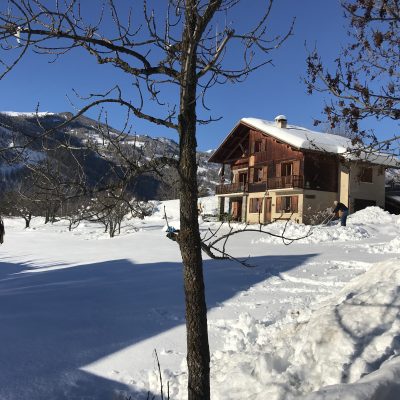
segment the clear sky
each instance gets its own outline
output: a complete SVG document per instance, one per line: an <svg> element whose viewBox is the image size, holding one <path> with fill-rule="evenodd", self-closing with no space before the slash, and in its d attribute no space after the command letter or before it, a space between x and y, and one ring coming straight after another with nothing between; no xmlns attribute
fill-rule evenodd
<svg viewBox="0 0 400 400"><path fill-rule="evenodd" d="M306 56L305 41L309 48L317 46L325 61L329 63L336 58L341 47L346 41L346 23L338 0L275 0L274 10L270 19L271 32L275 34L284 33L290 25L292 18L296 17L294 33L281 48L271 54L274 66L269 65L258 71L241 84L229 84L214 88L209 94L207 104L213 117L221 116L222 120L206 126L200 126L198 130L198 146L200 150L215 149L241 117L255 117L271 120L278 114L285 114L288 118L289 124L299 125L313 129L323 129L313 127L313 118L320 118L324 103L324 97L320 95L307 96L305 85L302 81L306 74ZM74 111L66 95L73 98L72 87L83 94L98 92L112 86L117 82L129 88L129 82L112 68L96 66L94 60L76 51L51 64L46 57L30 54L8 75L0 83L0 111L33 111L40 102L40 111L59 112ZM260 9L261 0L243 0L241 5L231 17L233 23L250 23L256 20ZM164 136L177 140L176 133L165 128L149 125L141 121L134 120L134 131L139 134L148 134L152 136ZM109 124L120 129L124 121L124 113L118 109L113 109L110 114ZM96 118L96 113L88 116Z"/></svg>

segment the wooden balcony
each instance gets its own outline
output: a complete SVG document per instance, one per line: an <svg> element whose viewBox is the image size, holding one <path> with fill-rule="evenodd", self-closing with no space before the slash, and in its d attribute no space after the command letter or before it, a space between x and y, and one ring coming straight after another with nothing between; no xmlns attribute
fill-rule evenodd
<svg viewBox="0 0 400 400"><path fill-rule="evenodd" d="M301 175L288 175L290 176L285 176L273 178L269 178L267 183L268 189L273 189L294 188L303 188L304 186L304 177Z"/></svg>
<svg viewBox="0 0 400 400"><path fill-rule="evenodd" d="M229 184L221 184L216 186L216 194L219 195L223 194L242 193L247 192L247 184L243 183L233 183Z"/></svg>
<svg viewBox="0 0 400 400"><path fill-rule="evenodd" d="M268 178L267 182L244 183L240 183L222 184L216 186L216 194L218 195L238 193L245 193L264 192L267 190L281 189L288 188L304 188L304 177L301 175L291 175L280 177Z"/></svg>
<svg viewBox="0 0 400 400"><path fill-rule="evenodd" d="M270 190L288 188L303 188L303 180L304 182L303 176L297 175L292 175L288 176L271 178L268 178L267 182L248 183L248 192L252 193L257 192L265 192L266 190Z"/></svg>
<svg viewBox="0 0 400 400"><path fill-rule="evenodd" d="M252 193L257 192L265 192L267 189L267 182L258 182L256 183L249 183L248 186L248 192Z"/></svg>

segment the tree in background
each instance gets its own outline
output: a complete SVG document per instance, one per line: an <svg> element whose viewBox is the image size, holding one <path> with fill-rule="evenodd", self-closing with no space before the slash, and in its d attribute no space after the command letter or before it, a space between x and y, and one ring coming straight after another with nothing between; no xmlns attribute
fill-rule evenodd
<svg viewBox="0 0 400 400"><path fill-rule="evenodd" d="M0 201L0 205L2 210L3 215L17 216L23 218L25 222L25 228L29 228L32 218L40 213L40 204L37 202L32 200L35 196L35 189L29 180L30 179L25 179L17 185L13 190L10 190L2 194Z"/></svg>
<svg viewBox="0 0 400 400"><path fill-rule="evenodd" d="M252 6L259 6L260 19L243 31L229 22L229 14L237 5L248 3L240 0L171 0L163 2L143 0L143 18L136 19L138 12L137 1L133 11L112 0L97 5L76 0L57 1L23 0L9 0L2 8L0 15L0 38L3 51L14 52L15 56L10 62L9 53L2 58L3 76L11 71L29 50L52 57L58 58L78 48L95 58L100 65L111 65L131 77L132 85L127 89L116 86L105 93L90 95L78 113L60 126L65 126L90 109L115 104L126 108L128 115L177 131L179 138L179 157L168 160L170 165L176 166L179 175L180 221L179 245L183 262L187 336L188 400L205 400L210 398L209 367L210 360L207 329L207 312L204 288L201 249L197 207L198 197L196 147L196 125L212 122L212 117L203 120L198 117L200 107L205 105L205 96L211 87L230 82L241 82L253 71L270 63L269 53L280 46L292 31L291 26L285 35L268 37L268 21L274 0L252 2ZM150 99L159 110L153 112L146 99ZM95 9L100 9L97 20L92 14Z"/></svg>
<svg viewBox="0 0 400 400"><path fill-rule="evenodd" d="M333 71L326 68L316 49L307 58L308 71L307 86L310 94L316 91L327 92L333 97L333 101L326 105L324 110L332 130L343 125L351 133L354 144L364 142L371 146L371 151L380 150L388 150L398 143L400 137L399 133L388 140L380 141L373 132L360 129L360 122L371 117L381 120L383 119L400 120L400 73L399 69L400 47L400 0L342 0L342 6L349 23L348 35L350 40L336 60L336 67Z"/></svg>

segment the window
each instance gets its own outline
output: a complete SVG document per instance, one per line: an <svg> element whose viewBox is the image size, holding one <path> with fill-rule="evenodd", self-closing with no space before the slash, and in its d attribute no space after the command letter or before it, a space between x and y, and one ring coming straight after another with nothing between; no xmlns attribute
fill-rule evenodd
<svg viewBox="0 0 400 400"><path fill-rule="evenodd" d="M262 203L262 198L250 198L250 208L249 212L252 213L258 213L261 211Z"/></svg>
<svg viewBox="0 0 400 400"><path fill-rule="evenodd" d="M239 172L239 182L243 184L246 184L247 182L247 172Z"/></svg>
<svg viewBox="0 0 400 400"><path fill-rule="evenodd" d="M281 166L281 176L289 176L293 175L293 163L282 163Z"/></svg>
<svg viewBox="0 0 400 400"><path fill-rule="evenodd" d="M276 198L276 212L283 213L287 213L298 212L298 196L281 196Z"/></svg>
<svg viewBox="0 0 400 400"><path fill-rule="evenodd" d="M255 168L254 169L254 182L262 182L263 180L263 168L261 167L257 167Z"/></svg>
<svg viewBox="0 0 400 400"><path fill-rule="evenodd" d="M254 153L257 153L262 151L262 146L263 148L262 143L263 145L262 140L256 140L254 144Z"/></svg>
<svg viewBox="0 0 400 400"><path fill-rule="evenodd" d="M367 183L372 183L373 181L373 171L372 167L365 167L361 169L360 178L360 182Z"/></svg>
<svg viewBox="0 0 400 400"><path fill-rule="evenodd" d="M360 199L355 198L357 199L354 199L354 211L358 211L370 206L376 206L376 201L372 200Z"/></svg>

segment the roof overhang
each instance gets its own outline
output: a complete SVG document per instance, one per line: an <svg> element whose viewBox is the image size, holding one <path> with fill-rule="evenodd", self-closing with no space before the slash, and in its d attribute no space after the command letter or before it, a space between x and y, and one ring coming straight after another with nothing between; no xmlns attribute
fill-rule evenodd
<svg viewBox="0 0 400 400"><path fill-rule="evenodd" d="M230 162L229 157L234 151L246 138L248 128L253 129L282 143L284 143L296 150L324 153L341 157L347 161L352 162L364 162L376 165L380 165L386 168L400 168L400 160L393 155L356 147L352 144L350 139L335 135L326 134L309 130L305 128L289 125L285 128L279 128L274 123L254 118L242 118L235 126L210 158L208 162L219 163Z"/></svg>
<svg viewBox="0 0 400 400"><path fill-rule="evenodd" d="M215 163L220 163L220 164L225 162L229 159L229 155L236 149L239 144L243 142L247 136L247 132L244 131L249 127L241 121L239 121L227 136L221 144L215 151L209 159L208 162Z"/></svg>

